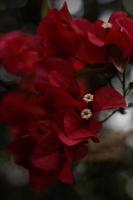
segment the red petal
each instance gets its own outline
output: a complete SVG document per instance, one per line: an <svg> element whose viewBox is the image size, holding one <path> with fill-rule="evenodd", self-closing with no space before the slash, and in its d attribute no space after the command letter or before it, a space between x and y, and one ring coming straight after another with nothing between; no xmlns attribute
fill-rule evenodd
<svg viewBox="0 0 133 200"><path fill-rule="evenodd" d="M89 139L90 138L95 139L93 140L98 141L97 136L102 126L102 123L98 121L97 121L93 118L87 121L87 122L81 119L80 115L78 116L73 110L69 110L66 115L64 119L64 132L61 132L59 135L60 139L66 144L71 146L85 141Z"/></svg>
<svg viewBox="0 0 133 200"><path fill-rule="evenodd" d="M34 167L44 171L57 171L59 169L61 160L60 161L60 156L59 152L55 152L55 153L47 155L41 156L42 157L37 157L37 158L33 156L32 159L32 163Z"/></svg>
<svg viewBox="0 0 133 200"><path fill-rule="evenodd" d="M102 111L111 109L124 108L127 106L126 103L126 102L123 96L115 90L111 88L107 87L104 87L99 89L95 92L94 96L93 107L93 112L95 115Z"/></svg>
<svg viewBox="0 0 133 200"><path fill-rule="evenodd" d="M68 163L65 163L62 170L61 171L58 175L58 179L65 183L72 184L73 183L73 179L74 179L71 167Z"/></svg>
<svg viewBox="0 0 133 200"><path fill-rule="evenodd" d="M121 18L126 18L127 17L127 13L122 11L117 11L119 12L114 12L109 19L110 24L111 23L115 23L113 22L116 21L120 19Z"/></svg>

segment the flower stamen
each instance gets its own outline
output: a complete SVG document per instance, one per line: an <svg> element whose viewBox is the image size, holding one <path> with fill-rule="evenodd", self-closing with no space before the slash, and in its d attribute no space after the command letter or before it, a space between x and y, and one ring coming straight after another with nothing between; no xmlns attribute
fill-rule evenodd
<svg viewBox="0 0 133 200"><path fill-rule="evenodd" d="M83 109L81 112L81 118L87 120L92 116L92 113L90 109L86 108L87 109Z"/></svg>
<svg viewBox="0 0 133 200"><path fill-rule="evenodd" d="M94 95L93 95L89 93L88 93L83 96L83 100L87 103L94 101L93 100Z"/></svg>
<svg viewBox="0 0 133 200"><path fill-rule="evenodd" d="M102 25L103 28L105 29L112 28L112 24L108 22L104 22Z"/></svg>

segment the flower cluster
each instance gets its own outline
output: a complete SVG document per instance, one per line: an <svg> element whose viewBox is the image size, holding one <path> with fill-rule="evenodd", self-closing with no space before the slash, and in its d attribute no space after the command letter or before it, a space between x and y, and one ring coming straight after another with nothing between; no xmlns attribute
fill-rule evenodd
<svg viewBox="0 0 133 200"><path fill-rule="evenodd" d="M0 106L0 121L7 125L13 136L13 142L9 145L9 149L12 153L16 162L29 170L30 181L33 186L38 189L44 188L49 186L57 180L67 183L72 183L73 179L72 166L73 162L83 158L87 152L86 146L88 139L92 139L95 143L99 141L97 136L102 126L102 122L97 119L99 113L104 110L120 108L125 108L126 104L124 98L116 91L112 88L108 87L103 87L96 90L91 94L88 90L83 96L82 94L79 82L76 77L76 73L85 68L89 64L103 64L112 62L118 68L122 69L121 61L119 64L116 55L113 55L114 49L122 55L121 59L125 61L132 56L132 47L130 37L132 33L132 28L128 29L129 25L133 22L127 17L125 13L117 13L112 16L108 23L100 21L93 23L83 19L73 20L69 13L66 5L60 10L52 9L42 21L39 26L37 34L33 36L18 32L9 33L0 37L0 61L5 67L7 71L20 77L21 79L17 90L12 91L5 95Z"/></svg>

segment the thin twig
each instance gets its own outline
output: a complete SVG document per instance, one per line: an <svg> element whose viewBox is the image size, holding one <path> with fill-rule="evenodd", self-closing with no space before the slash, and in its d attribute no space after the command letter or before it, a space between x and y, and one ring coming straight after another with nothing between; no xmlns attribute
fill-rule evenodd
<svg viewBox="0 0 133 200"><path fill-rule="evenodd" d="M116 75L120 82L121 83L123 83L123 80L122 80L120 75L118 71Z"/></svg>
<svg viewBox="0 0 133 200"><path fill-rule="evenodd" d="M103 124L105 122L115 114L118 110L115 110L103 120L102 119Z"/></svg>
<svg viewBox="0 0 133 200"><path fill-rule="evenodd" d="M123 91L123 95L125 98L126 94L126 68L123 73L122 87Z"/></svg>
<svg viewBox="0 0 133 200"><path fill-rule="evenodd" d="M114 88L111 80L113 79L109 79L109 81L108 82L110 87L113 88Z"/></svg>

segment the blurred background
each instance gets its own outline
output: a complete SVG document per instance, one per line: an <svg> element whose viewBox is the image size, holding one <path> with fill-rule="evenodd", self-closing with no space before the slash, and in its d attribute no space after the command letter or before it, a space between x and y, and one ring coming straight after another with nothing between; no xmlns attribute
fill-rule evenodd
<svg viewBox="0 0 133 200"><path fill-rule="evenodd" d="M131 105L125 112L114 114L105 124L100 134L101 142L96 144L89 142L88 146L89 152L88 156L80 162L75 165L74 169L75 179L75 183L71 186L59 183L51 188L41 192L34 192L28 183L28 172L20 166L15 165L12 157L6 153L4 149L5 145L9 143L10 139L7 129L1 124L0 127L0 200L44 200L59 200L63 199L76 200L133 200L133 109ZM32 34L36 33L36 29L42 17L46 15L49 9L56 7L57 9L61 8L65 0L0 0L0 34L15 30L20 30ZM98 18L107 21L112 12L119 10L126 11L130 17L133 17L133 0L66 0L69 10L74 18L81 17L94 21ZM13 80L16 78L7 74L1 66L0 69L0 80L8 81ZM127 85L131 82L133 82L133 71L131 66L128 66L126 74ZM118 78L114 76L112 83L115 88L120 91L120 84ZM133 101L133 89L127 97L127 102L132 103ZM103 119L107 117L109 113L103 113L101 116ZM2 93L3 89L0 85L0 90Z"/></svg>

